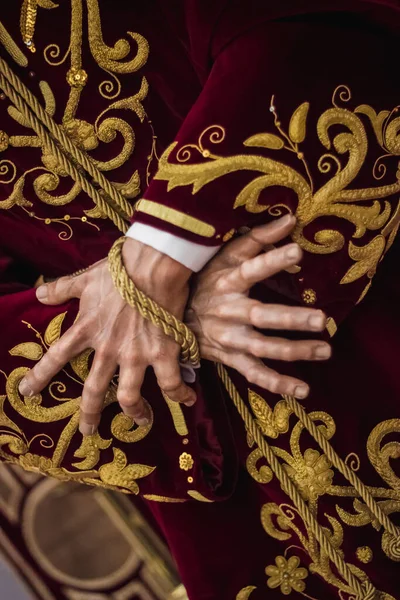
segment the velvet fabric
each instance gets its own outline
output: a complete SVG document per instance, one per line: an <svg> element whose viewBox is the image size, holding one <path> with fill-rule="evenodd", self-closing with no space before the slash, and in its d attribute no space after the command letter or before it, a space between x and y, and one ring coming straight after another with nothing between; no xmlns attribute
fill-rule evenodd
<svg viewBox="0 0 400 600"><path fill-rule="evenodd" d="M399 3L395 0L347 2L180 1L135 3L111 0L100 1L101 39L93 0L83 3L81 66L88 78L73 116L65 109L71 101L69 42L77 42L66 25L71 23L71 4L63 0L57 9L38 8L35 36L37 51L23 68L12 61L9 46L0 46L1 55L72 137L133 203L140 196L126 185L137 172L142 198L158 208L158 217L145 212L146 203L139 202L134 218L204 245L218 245L249 228L290 211L299 215L295 238L306 250L302 268L258 285L251 294L262 301L317 306L329 315L334 357L328 364L270 365L309 381L313 392L304 405L343 459L354 469L391 519L398 523L398 479L392 459L398 458L396 435L400 427L398 403L399 285L395 274L398 262L398 125L399 84L397 74ZM37 302L32 285L41 274L50 279L73 272L104 257L119 233L111 223L93 211L93 202L82 192L64 203L73 186L45 147L25 138L34 135L14 113L5 97L0 102L0 123L5 171L0 208L1 327L0 366L2 370L1 457L50 475L144 495L173 552L191 600L278 599L290 593L294 597L354 599L354 592L326 559L276 478L269 479L266 461L259 456L212 365L203 363L195 385L200 399L195 408L178 413L167 406L150 371L143 391L155 414L150 431L135 430L120 414L111 389L98 437L85 441L76 430L80 394L90 361L89 356L68 366L39 398L21 399L16 389L23 372L75 321L78 303L46 308ZM381 600L399 598L396 562L381 548L384 531L376 519L276 395L250 386L234 372L229 375L261 423L266 436L303 497L359 580L373 583ZM135 41L125 55L115 42L131 38L126 31L138 32L148 40L151 53L139 70L122 67L136 52ZM20 48L20 7L16 2L2 10L1 21ZM172 221L178 213L215 229L208 237ZM115 105L120 100L134 98L146 77L149 88L141 113L137 100ZM9 200L21 180L24 188L15 204ZM43 90L43 80L51 87L55 102Z"/></svg>

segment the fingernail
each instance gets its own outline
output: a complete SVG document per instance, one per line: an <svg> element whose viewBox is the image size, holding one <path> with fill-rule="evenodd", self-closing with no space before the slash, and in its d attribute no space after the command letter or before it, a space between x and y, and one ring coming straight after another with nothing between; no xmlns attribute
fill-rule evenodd
<svg viewBox="0 0 400 600"><path fill-rule="evenodd" d="M150 422L150 420L149 419L145 417L140 417L142 418L134 418L134 420L138 426L147 426Z"/></svg>
<svg viewBox="0 0 400 600"><path fill-rule="evenodd" d="M289 224L290 222L294 221L294 216L291 214L287 214L277 221L277 224L278 222L280 226L285 226Z"/></svg>
<svg viewBox="0 0 400 600"><path fill-rule="evenodd" d="M318 359L324 360L330 358L331 354L331 348L327 345L324 345L317 347L314 352L314 356Z"/></svg>
<svg viewBox="0 0 400 600"><path fill-rule="evenodd" d="M286 251L285 255L287 259L288 260L293 261L297 261L300 257L300 250L298 246L296 245L291 245Z"/></svg>
<svg viewBox="0 0 400 600"><path fill-rule="evenodd" d="M27 397L31 397L35 394L34 393L27 382L24 379L20 381L19 387L19 391L23 396Z"/></svg>
<svg viewBox="0 0 400 600"><path fill-rule="evenodd" d="M95 434L96 430L96 426L94 425L89 424L85 423L81 423L79 427L79 429L82 435L86 437L90 436Z"/></svg>
<svg viewBox="0 0 400 600"><path fill-rule="evenodd" d="M38 300L46 300L48 296L47 290L47 286L45 285L43 285L36 289L36 296Z"/></svg>
<svg viewBox="0 0 400 600"><path fill-rule="evenodd" d="M325 323L325 317L321 315L313 315L308 319L308 323L311 329L318 331L320 331L324 329Z"/></svg>
<svg viewBox="0 0 400 600"><path fill-rule="evenodd" d="M306 386L299 386L295 388L294 393L295 397L299 399L303 399L307 397L308 393L308 387Z"/></svg>

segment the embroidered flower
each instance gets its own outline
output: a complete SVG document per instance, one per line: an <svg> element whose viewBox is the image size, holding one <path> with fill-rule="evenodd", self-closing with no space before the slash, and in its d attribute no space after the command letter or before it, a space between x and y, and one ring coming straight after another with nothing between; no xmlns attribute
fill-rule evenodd
<svg viewBox="0 0 400 600"><path fill-rule="evenodd" d="M194 465L194 461L191 455L185 452L184 454L183 452L179 458L179 461L180 469L187 471L191 470L192 469Z"/></svg>
<svg viewBox="0 0 400 600"><path fill-rule="evenodd" d="M367 564L371 562L373 558L373 552L370 547L366 546L361 547L357 548L356 555L359 561L365 564Z"/></svg>
<svg viewBox="0 0 400 600"><path fill-rule="evenodd" d="M66 133L79 148L83 150L88 151L95 149L98 145L98 138L97 138L94 126L86 121L78 119L71 119L64 122L63 127Z"/></svg>
<svg viewBox="0 0 400 600"><path fill-rule="evenodd" d="M315 304L317 300L317 296L316 292L312 289L307 289L303 291L302 296L303 301L305 304L309 304L311 305Z"/></svg>
<svg viewBox="0 0 400 600"><path fill-rule="evenodd" d="M313 449L307 449L304 454L304 458L296 459L292 462L292 466L288 465L284 465L287 472L290 477L296 484L301 494L305 500L315 500L320 496L326 493L332 482L334 474L330 467L332 466L327 456Z"/></svg>
<svg viewBox="0 0 400 600"><path fill-rule="evenodd" d="M9 144L9 137L6 132L5 132L2 130L0 130L0 152L4 152L8 148Z"/></svg>
<svg viewBox="0 0 400 600"><path fill-rule="evenodd" d="M72 67L67 74L67 80L68 84L72 87L83 87L86 85L88 78L87 72L82 69L77 69L76 67Z"/></svg>
<svg viewBox="0 0 400 600"><path fill-rule="evenodd" d="M289 595L292 591L299 592L303 592L307 586L303 580L308 576L308 570L300 566L300 559L296 556L291 556L288 560L281 556L277 556L275 560L276 565L271 565L267 567L265 571L269 578L266 585L271 589L275 589L279 587L282 594L285 595Z"/></svg>

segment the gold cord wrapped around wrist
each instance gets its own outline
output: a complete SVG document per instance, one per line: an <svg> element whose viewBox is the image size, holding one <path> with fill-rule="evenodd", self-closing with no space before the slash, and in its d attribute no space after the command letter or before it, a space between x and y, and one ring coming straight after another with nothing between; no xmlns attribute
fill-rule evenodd
<svg viewBox="0 0 400 600"><path fill-rule="evenodd" d="M200 361L200 353L197 341L192 331L183 323L140 290L136 286L129 276L123 264L122 252L122 248L126 238L122 237L117 240L110 251L109 256L109 268L115 286L125 301L132 307L139 311L142 317L150 321L181 346L181 361L185 363L190 363L194 365L198 365Z"/></svg>

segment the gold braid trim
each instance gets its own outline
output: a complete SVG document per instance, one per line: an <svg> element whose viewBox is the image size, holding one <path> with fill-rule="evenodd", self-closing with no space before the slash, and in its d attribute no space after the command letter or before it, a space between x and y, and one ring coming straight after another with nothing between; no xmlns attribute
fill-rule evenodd
<svg viewBox="0 0 400 600"><path fill-rule="evenodd" d="M259 426L239 394L223 365L218 363L217 367L219 375L227 391L245 424L247 430L253 437L268 462L271 469L279 481L283 490L292 500L304 521L311 530L323 550L355 593L357 600L374 600L376 596L376 590L370 582L362 583L352 572L338 550L334 547L321 526L300 494L296 486L282 466L271 447L265 439Z"/></svg>
<svg viewBox="0 0 400 600"><path fill-rule="evenodd" d="M129 221L133 214L133 208L120 192L107 179L85 153L80 150L67 135L62 127L58 125L40 104L32 93L14 73L4 60L0 57L0 86L10 99L29 121L30 125L36 132L50 147L70 176L81 184L83 188L100 208L116 225L124 234L128 228L122 219ZM108 194L109 198L104 199L92 184L87 181L74 165L66 153L70 154L74 160L90 174L94 181ZM60 143L61 148L55 144L54 140Z"/></svg>
<svg viewBox="0 0 400 600"><path fill-rule="evenodd" d="M142 317L150 321L156 326L163 330L164 334L174 339L182 348L181 358L182 362L189 362L196 365L200 362L200 353L196 338L188 327L146 295L140 290L136 286L130 278L123 264L122 252L122 248L126 238L122 237L117 240L110 251L109 256L109 268L115 286L125 301L132 307L139 311Z"/></svg>

